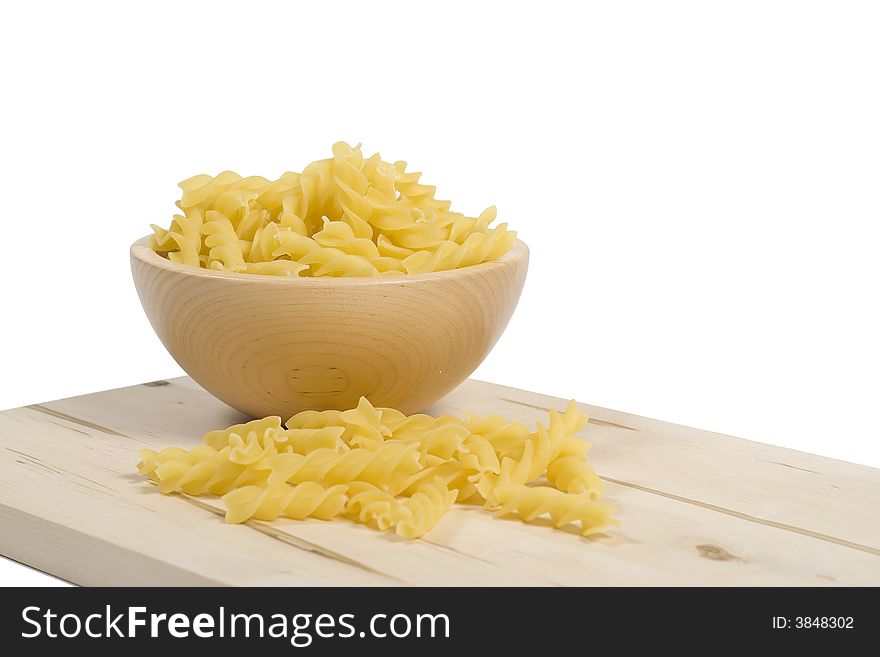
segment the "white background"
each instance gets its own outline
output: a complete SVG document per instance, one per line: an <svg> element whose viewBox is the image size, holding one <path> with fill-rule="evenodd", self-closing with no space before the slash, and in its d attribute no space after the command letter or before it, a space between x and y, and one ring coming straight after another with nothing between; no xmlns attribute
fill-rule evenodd
<svg viewBox="0 0 880 657"><path fill-rule="evenodd" d="M146 323L130 280L127 247L153 223L169 222L180 178L227 169L272 177L328 155L331 143L342 138L393 159L406 159L460 209L474 214L492 203L533 250L529 279L517 312L502 340L475 375L483 379L880 467L878 419L878 252L880 189L880 15L876 2L559 2L390 3L194 2L156 3L34 2L5 5L0 20L3 101L0 110L0 178L3 183L3 226L0 409L182 374ZM50 579L2 561L0 582L37 585Z"/></svg>

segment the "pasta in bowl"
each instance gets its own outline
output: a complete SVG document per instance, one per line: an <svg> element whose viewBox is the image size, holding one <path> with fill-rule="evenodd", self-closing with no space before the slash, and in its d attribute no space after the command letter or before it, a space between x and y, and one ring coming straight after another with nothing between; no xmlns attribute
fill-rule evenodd
<svg viewBox="0 0 880 657"><path fill-rule="evenodd" d="M162 343L185 371L204 388L229 405L253 417L288 416L306 409L348 409L364 396L379 405L413 414L445 395L474 371L498 340L516 307L526 276L529 249L502 225L492 229L493 207L473 219L451 211L448 202L434 199L433 187L418 184L418 174L406 174L403 167L360 156L359 149L336 144L332 161L313 162L302 174L285 174L278 182L227 174L189 179L182 184L181 212L167 229L154 227L154 234L131 245L133 279L146 314ZM381 176L390 177L384 197L374 190L382 184ZM309 182L309 167L317 182ZM337 165L346 176L336 176Z"/></svg>
<svg viewBox="0 0 880 657"><path fill-rule="evenodd" d="M301 173L286 172L273 182L261 176L243 177L228 170L216 176L198 175L181 182L182 197L177 203L180 213L175 215L169 228L153 225L152 248L174 262L212 270L284 276L335 277L363 277L434 272L466 267L499 258L513 246L517 235L503 223L491 228L497 213L493 205L474 218L452 210L451 202L435 198L436 187L420 183L421 173L407 171L406 161L384 162L378 154L365 158L360 148L341 142L333 145L333 157L310 163Z"/></svg>

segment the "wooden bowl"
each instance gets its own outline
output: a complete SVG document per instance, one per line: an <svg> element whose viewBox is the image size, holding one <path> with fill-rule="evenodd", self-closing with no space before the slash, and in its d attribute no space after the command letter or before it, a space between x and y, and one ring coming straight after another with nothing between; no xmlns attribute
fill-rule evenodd
<svg viewBox="0 0 880 657"><path fill-rule="evenodd" d="M408 414L419 411L447 394L476 369L500 337L518 302L527 272L528 248L520 240L502 259L456 270L428 274L367 278L292 278L217 272L176 264L152 251L147 237L131 245L131 263L134 282L146 315L163 344L182 368L208 392L249 416L281 415L284 419L303 409L352 409L363 394L375 405L394 407Z"/></svg>

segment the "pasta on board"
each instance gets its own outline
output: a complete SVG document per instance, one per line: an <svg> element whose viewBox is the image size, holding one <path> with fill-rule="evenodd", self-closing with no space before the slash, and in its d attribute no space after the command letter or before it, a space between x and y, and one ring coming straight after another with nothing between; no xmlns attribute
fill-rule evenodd
<svg viewBox="0 0 880 657"><path fill-rule="evenodd" d="M140 473L156 483L161 492L221 496L227 508L227 521L316 518L324 521L341 516L405 538L418 538L435 527L456 502L480 504L500 515L515 514L527 523L546 515L558 528L574 523L585 536L615 523L612 506L600 501L603 491L602 482L586 460L589 443L576 435L588 421L572 401L562 413L551 409L547 426L538 423L534 431L498 416L434 417L424 414L405 415L395 409L374 407L363 397L355 408L344 411L303 411L284 422L276 415L206 433L201 444L187 451L178 447L141 451ZM228 193L192 186L192 194ZM411 193L429 197L430 192L411 187ZM317 191L311 188L308 203L315 202Z"/></svg>
<svg viewBox="0 0 880 657"><path fill-rule="evenodd" d="M492 228L497 212L492 206L473 218L452 210L450 201L435 199L436 187L421 183L421 173L406 171L406 162L385 162L376 154L366 158L360 149L339 141L332 147L332 157L309 164L302 173L286 172L274 182L260 176L242 177L228 170L216 176L199 175L180 182L182 194L177 204L181 214L175 215L167 229L152 224L151 248L173 262L216 271L294 277L367 277L435 272L466 267L500 258L515 244L516 234L504 222Z"/></svg>
<svg viewBox="0 0 880 657"><path fill-rule="evenodd" d="M342 512L347 501L346 493L347 487L343 485L325 487L318 483L309 481L295 486L284 483L265 487L250 485L235 489L222 497L227 509L227 519L232 523L243 522L251 518L263 520L272 520L281 516L294 519L314 518L328 520Z"/></svg>

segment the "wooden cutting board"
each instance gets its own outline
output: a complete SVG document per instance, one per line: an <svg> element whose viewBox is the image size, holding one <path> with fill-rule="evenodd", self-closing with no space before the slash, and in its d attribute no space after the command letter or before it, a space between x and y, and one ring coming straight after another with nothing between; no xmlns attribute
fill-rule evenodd
<svg viewBox="0 0 880 657"><path fill-rule="evenodd" d="M252 521L244 525L225 525L219 501L162 495L135 472L139 449L196 445L205 431L226 426L243 418L183 377L10 410L0 414L0 554L81 585L880 585L880 470L584 405L592 420L582 434L594 444L590 460L606 482L608 499L618 507L621 526L593 538L510 519L497 519L479 508L455 508L425 539L409 542L344 521ZM471 380L428 411L436 414L497 413L528 423L545 419L548 407L562 408L565 402L548 396Z"/></svg>

